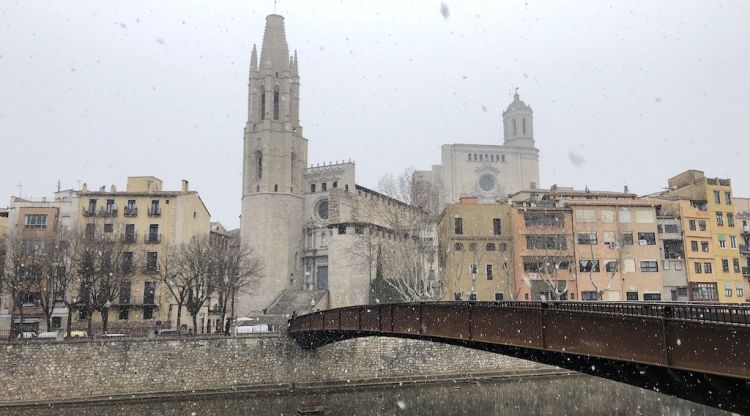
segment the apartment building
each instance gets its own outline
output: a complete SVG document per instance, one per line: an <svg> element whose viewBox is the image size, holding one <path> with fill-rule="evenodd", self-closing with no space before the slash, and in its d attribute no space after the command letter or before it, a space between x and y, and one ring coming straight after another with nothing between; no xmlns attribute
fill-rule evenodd
<svg viewBox="0 0 750 416"><path fill-rule="evenodd" d="M107 191L103 186L97 190L89 190L86 183L78 194L78 231L86 235L110 234L123 245L123 262L132 267L133 273L129 283L122 287L117 299L112 299L108 319L110 328L114 331L161 325L165 326L176 321L177 307L168 290L159 280L159 273L162 266L162 258L168 250L187 242L195 236L208 236L210 231L210 214L196 191L189 190L187 181L183 180L179 191L165 191L161 180L152 176L128 177L126 191L118 191L114 185ZM88 318L85 310L79 310L75 318L76 327L84 327ZM198 315L199 327L209 326L208 304L206 310ZM95 323L100 321L100 315L96 312L91 318ZM181 316L189 317L184 309Z"/></svg>
<svg viewBox="0 0 750 416"><path fill-rule="evenodd" d="M445 300L514 300L519 298L514 279L513 254L513 243L510 224L510 207L504 203L479 204L478 198L466 197L460 198L459 203L446 205L439 219L438 232L439 255L438 260L440 272L447 287L445 294Z"/></svg>

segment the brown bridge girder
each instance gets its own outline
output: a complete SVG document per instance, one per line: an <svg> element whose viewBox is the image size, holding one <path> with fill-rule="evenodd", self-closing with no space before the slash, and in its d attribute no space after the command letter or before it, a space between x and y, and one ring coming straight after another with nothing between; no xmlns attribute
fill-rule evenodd
<svg viewBox="0 0 750 416"><path fill-rule="evenodd" d="M345 339L367 336L385 336L429 340L499 353L544 363L622 382L730 411L750 414L750 307L742 305L632 302L435 302L367 305L325 310L290 319L288 332L302 348L311 349Z"/></svg>

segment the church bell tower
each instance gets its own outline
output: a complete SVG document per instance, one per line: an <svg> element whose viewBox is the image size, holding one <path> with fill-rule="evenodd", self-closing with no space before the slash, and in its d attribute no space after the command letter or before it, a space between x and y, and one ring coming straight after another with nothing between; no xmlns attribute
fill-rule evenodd
<svg viewBox="0 0 750 416"><path fill-rule="evenodd" d="M251 294L237 295L237 316L261 313L286 289L301 284L301 259L304 206L303 175L307 162L307 140L303 137L299 119L299 79L297 55L290 56L285 34L284 17L272 13L267 18L259 61L255 45L251 54L249 82L248 119L244 130L243 181L241 220L241 242L250 248L263 263L263 276L258 284L250 290Z"/></svg>

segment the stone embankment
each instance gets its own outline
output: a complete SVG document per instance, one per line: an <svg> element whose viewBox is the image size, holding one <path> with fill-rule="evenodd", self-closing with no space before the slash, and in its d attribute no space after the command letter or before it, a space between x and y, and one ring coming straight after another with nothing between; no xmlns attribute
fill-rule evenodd
<svg viewBox="0 0 750 416"><path fill-rule="evenodd" d="M0 376L5 386L0 406L12 404L136 397L204 392L259 391L348 384L374 384L413 380L440 379L478 375L525 373L550 368L538 364L505 356L443 344L392 338L362 338L338 342L310 352L302 349L284 335L258 335L245 337L198 337L170 340L139 339L89 340L58 342L20 342L1 345Z"/></svg>

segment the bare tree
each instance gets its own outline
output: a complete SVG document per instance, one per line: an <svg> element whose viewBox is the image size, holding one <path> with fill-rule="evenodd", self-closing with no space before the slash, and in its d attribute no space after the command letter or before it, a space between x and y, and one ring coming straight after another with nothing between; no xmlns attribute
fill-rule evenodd
<svg viewBox="0 0 750 416"><path fill-rule="evenodd" d="M530 243L533 249L542 250L540 254L529 259L525 260L543 281L549 290L552 300L558 300L562 299L564 294L568 291L569 283L567 279L560 280L558 275L561 269L569 269L572 259L567 252L570 241L569 235L561 234L539 234L527 236L532 239Z"/></svg>
<svg viewBox="0 0 750 416"><path fill-rule="evenodd" d="M23 299L28 292L29 288L29 283L38 272L39 268L38 260L36 250L38 246L36 241L18 233L16 230L12 230L6 237L5 262L3 284L3 291L7 293L11 302L11 324L10 339L14 338L15 334L14 324L18 318L20 324L19 329L23 331L24 320Z"/></svg>
<svg viewBox="0 0 750 416"><path fill-rule="evenodd" d="M99 312L102 320L102 331L106 332L108 328L108 321L109 309L114 301L119 297L122 290L129 283L135 269L132 265L135 261L136 254L131 243L124 238L120 238L113 228L105 231L103 224L96 222L87 224L85 231L76 233L74 247L71 258L71 266L74 272L74 285L78 292L77 306L85 312L88 317L88 330L91 335L93 327L91 316L94 312Z"/></svg>
<svg viewBox="0 0 750 416"><path fill-rule="evenodd" d="M192 283L192 274L183 272L186 270L182 267L183 257L183 252L180 247L171 246L165 245L160 260L160 266L158 269L158 277L168 290L175 302L177 307L176 318L176 327L179 332L181 325L182 310L187 300L189 288Z"/></svg>
<svg viewBox="0 0 750 416"><path fill-rule="evenodd" d="M193 238L190 242L183 244L180 248L179 263L178 261L179 272L187 285L187 298L185 302L185 307L191 316L193 325L193 333L197 333L197 316L200 311L207 302L209 298L215 290L215 286L216 280L214 274L216 266L211 243L210 242L208 236L199 236Z"/></svg>
<svg viewBox="0 0 750 416"><path fill-rule="evenodd" d="M215 292L218 298L218 305L222 323L225 322L227 311L234 311L234 302L237 294L241 292L249 293L257 287L257 283L263 275L263 265L260 260L248 246L240 244L237 239L222 240L218 239L211 242L211 247L214 267L213 272Z"/></svg>
<svg viewBox="0 0 750 416"><path fill-rule="evenodd" d="M57 304L62 303L69 307L68 323L70 321L70 302L67 294L72 282L72 275L69 271L70 245L70 237L71 233L67 230L57 227L48 234L39 242L37 264L38 273L34 274L28 283L30 291L35 294L45 316L47 330L52 327L52 315Z"/></svg>

